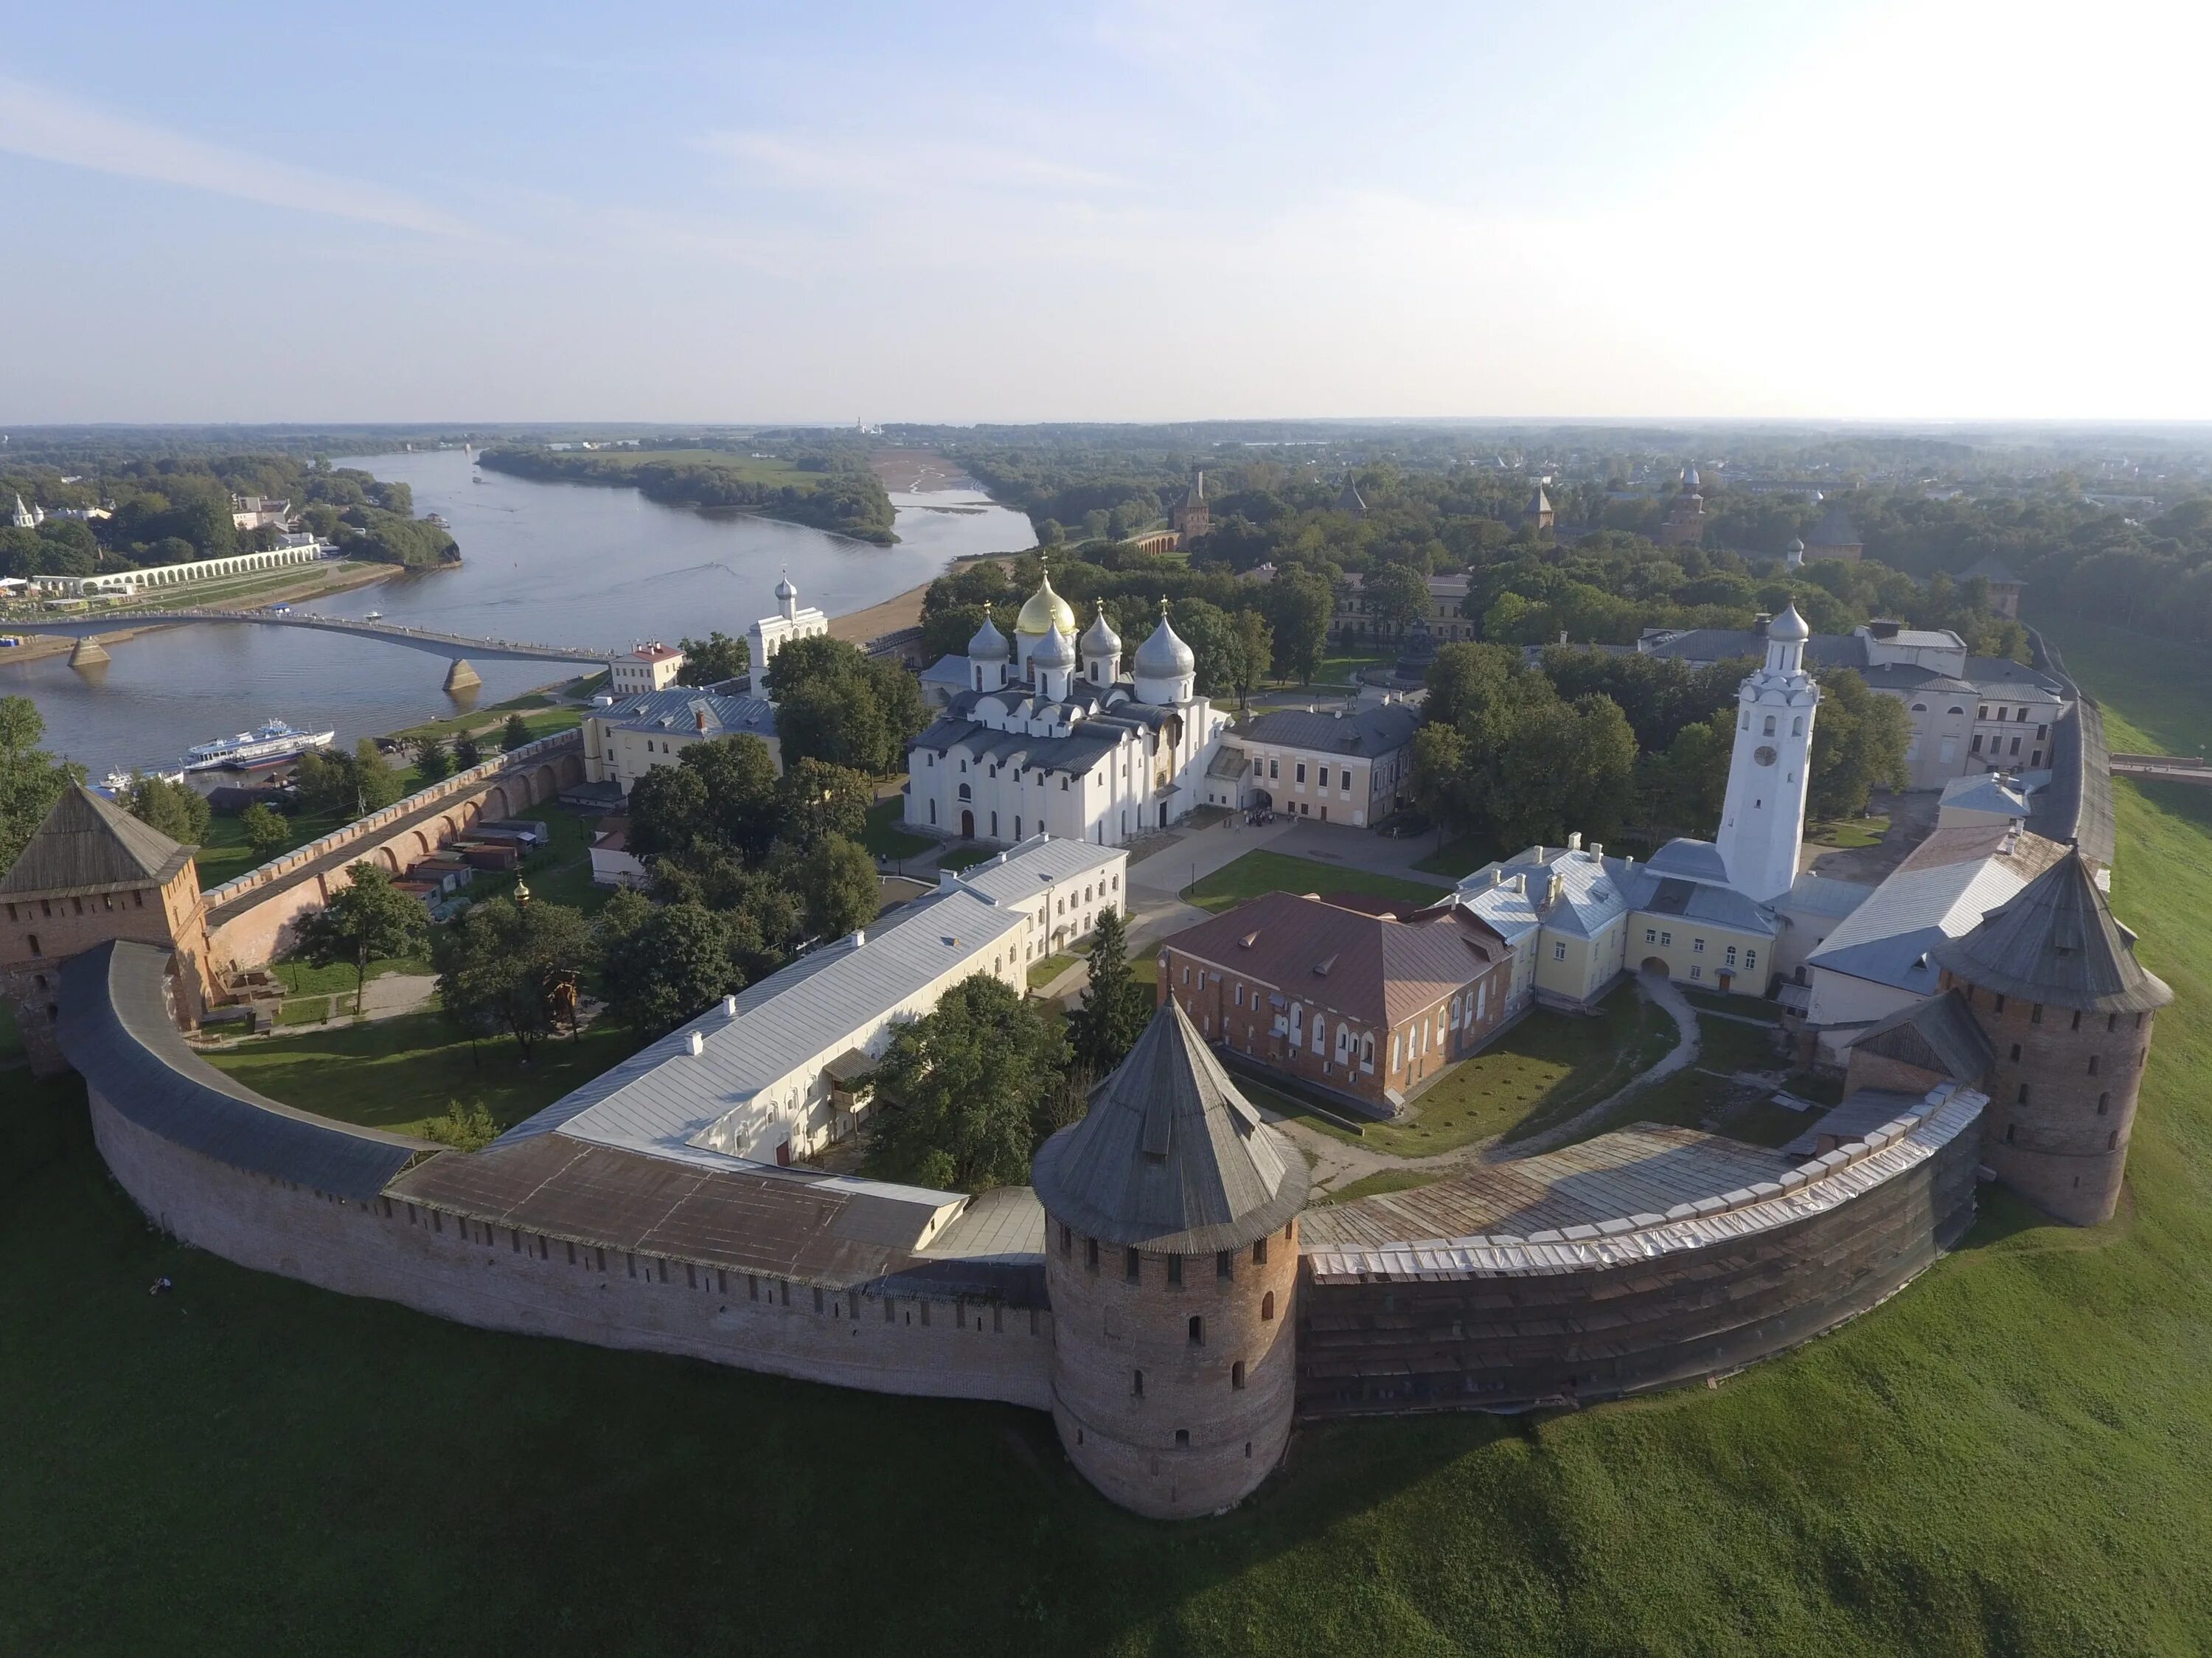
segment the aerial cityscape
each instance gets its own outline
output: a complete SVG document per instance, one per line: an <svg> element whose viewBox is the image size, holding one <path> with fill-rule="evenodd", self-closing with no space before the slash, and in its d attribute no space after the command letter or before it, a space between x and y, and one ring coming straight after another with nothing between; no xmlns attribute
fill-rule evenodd
<svg viewBox="0 0 2212 1658"><path fill-rule="evenodd" d="M274 8L26 20L0 84L0 174L32 239L0 270L15 330L0 395L0 1219L18 1267L0 1304L0 1648L10 1651L2081 1654L2212 1651L2212 349L2185 229L2154 259L2078 233L2187 200L2195 14L1852 6L1789 17L1717 1L1665 16L1601 6L1561 58L1555 17L1508 5L1343 17L1287 4L600 17L399 12L350 25ZM323 83L272 99L268 68L313 63Z"/></svg>

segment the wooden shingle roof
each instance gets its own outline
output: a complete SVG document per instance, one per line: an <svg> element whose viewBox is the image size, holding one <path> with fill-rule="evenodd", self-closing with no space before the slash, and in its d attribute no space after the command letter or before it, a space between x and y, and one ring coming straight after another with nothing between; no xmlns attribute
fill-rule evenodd
<svg viewBox="0 0 2212 1658"><path fill-rule="evenodd" d="M0 895L41 896L80 895L164 884L189 862L194 849L183 847L86 786L76 784L61 795L0 883Z"/></svg>
<svg viewBox="0 0 2212 1658"><path fill-rule="evenodd" d="M1035 1158L1031 1181L1049 1218L1109 1243L1167 1254L1195 1254L1243 1247L1284 1226L1304 1204L1310 1183L1305 1158L1241 1094L1173 998L1164 1001L1123 1063L1092 1092L1086 1116L1048 1139Z"/></svg>
<svg viewBox="0 0 2212 1658"><path fill-rule="evenodd" d="M2059 860L2007 902L1987 914L1974 929L1937 947L1934 953L1939 964L1972 985L2046 1005L2096 1012L2149 1011L2173 999L2171 989L2136 959L2133 938L2114 920L2084 858L2075 850Z"/></svg>

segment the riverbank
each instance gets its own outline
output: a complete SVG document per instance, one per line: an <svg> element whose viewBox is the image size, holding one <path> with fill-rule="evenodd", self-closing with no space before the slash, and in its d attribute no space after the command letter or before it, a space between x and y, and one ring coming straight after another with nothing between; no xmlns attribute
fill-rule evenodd
<svg viewBox="0 0 2212 1658"><path fill-rule="evenodd" d="M353 590L408 573L405 566L343 559L301 574L296 568L280 575L239 581L214 582L182 590L169 590L157 603L161 609L204 609L244 612L276 604L303 601ZM0 653L0 668L25 665L68 654L78 642L76 635L23 635L24 644ZM163 623L135 620L94 636L105 646L163 629ZM9 632L9 623L0 620L0 634Z"/></svg>
<svg viewBox="0 0 2212 1658"><path fill-rule="evenodd" d="M810 471L786 459L711 450L551 452L534 449L489 448L476 459L480 469L537 481L630 488L660 505L709 512L724 511L775 519L878 545L896 544L895 510L884 485L872 471Z"/></svg>

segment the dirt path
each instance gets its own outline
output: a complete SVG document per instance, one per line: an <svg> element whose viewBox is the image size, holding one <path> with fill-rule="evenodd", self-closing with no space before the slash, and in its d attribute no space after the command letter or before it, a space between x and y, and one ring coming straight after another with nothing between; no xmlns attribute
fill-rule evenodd
<svg viewBox="0 0 2212 1658"><path fill-rule="evenodd" d="M1668 1013L1677 1025L1678 1042L1666 1055L1603 1099L1552 1129L1515 1144L1509 1154L1494 1141L1485 1151L1484 1161L1499 1162L1538 1155L1583 1137L1597 1123L1602 1121L1624 1100L1652 1083L1678 1072L1694 1063L1702 1051L1702 1037L1696 1011L1678 987L1662 975L1639 973L1633 985L1638 993Z"/></svg>

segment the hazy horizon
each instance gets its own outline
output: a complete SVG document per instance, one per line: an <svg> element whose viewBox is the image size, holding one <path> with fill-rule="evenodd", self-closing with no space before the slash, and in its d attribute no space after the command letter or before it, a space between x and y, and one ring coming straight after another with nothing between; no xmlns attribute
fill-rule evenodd
<svg viewBox="0 0 2212 1658"><path fill-rule="evenodd" d="M2166 425L2212 420L2212 325L2193 289L2209 237L2190 211L2202 147L2192 82L2212 14L2142 0L2081 12L1973 0L1839 3L1813 15L1749 3L1385 6L1358 16L1309 5L1103 5L1060 15L1009 4L946 10L666 8L633 15L393 5L365 21L247 0L209 20L98 3L16 20L0 83L0 179L14 228L0 291L14 329L0 376L0 422L26 424L1098 423L1372 420L1534 424ZM426 422L422 409L497 410Z"/></svg>

